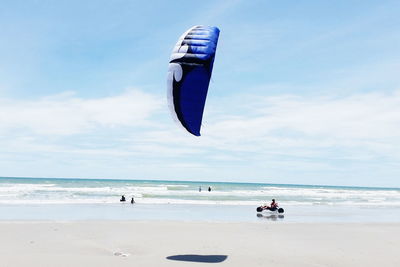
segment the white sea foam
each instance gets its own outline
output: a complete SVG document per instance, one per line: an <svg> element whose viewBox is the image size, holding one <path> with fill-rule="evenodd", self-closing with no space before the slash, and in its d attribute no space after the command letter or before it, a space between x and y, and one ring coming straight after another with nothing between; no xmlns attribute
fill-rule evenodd
<svg viewBox="0 0 400 267"><path fill-rule="evenodd" d="M276 198L282 205L304 205L308 206L315 205L358 206L369 206L374 207L379 206L400 207L400 190L328 187L296 186L265 186L261 185L220 183L212 186L212 191L207 193L207 187L199 183L187 183L142 182L133 181L119 182L95 180L94 182L86 180L63 180L39 181L31 179L26 181L15 180L4 182L0 181L0 204L99 204L118 203L120 195L125 195L128 202L132 196L137 203L158 204L196 204L219 205L258 205L269 202L271 198ZM200 185L203 189L202 193L198 191Z"/></svg>

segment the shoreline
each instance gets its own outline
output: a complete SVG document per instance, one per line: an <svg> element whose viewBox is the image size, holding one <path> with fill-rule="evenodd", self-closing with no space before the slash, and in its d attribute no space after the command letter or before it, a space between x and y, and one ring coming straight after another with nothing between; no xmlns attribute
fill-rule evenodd
<svg viewBox="0 0 400 267"><path fill-rule="evenodd" d="M0 221L100 221L104 220L115 221L182 221L205 222L241 222L245 223L249 222L278 221L282 223L390 223L396 223L400 222L400 209L397 207L380 207L376 208L336 206L284 206L285 212L281 214L267 212L257 213L255 206L215 205L162 204L145 204L137 203L133 205L129 203L117 204L31 204L27 205L15 204L0 204Z"/></svg>
<svg viewBox="0 0 400 267"><path fill-rule="evenodd" d="M172 266L192 264L204 265L212 262L216 264L228 266L241 266L245 265L260 266L400 266L400 258L397 251L400 246L400 223L276 223L267 221L263 223L224 222L142 221L0 221L0 252L1 264L5 266L111 266L116 263L120 266Z"/></svg>

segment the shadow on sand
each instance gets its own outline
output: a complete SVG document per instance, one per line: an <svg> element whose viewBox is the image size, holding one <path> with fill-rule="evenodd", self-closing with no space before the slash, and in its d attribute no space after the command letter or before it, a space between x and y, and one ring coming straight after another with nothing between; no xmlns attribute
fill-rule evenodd
<svg viewBox="0 0 400 267"><path fill-rule="evenodd" d="M181 261L193 262L210 263L218 263L222 262L226 260L228 256L224 255L202 255L190 254L187 254L183 255L176 255L165 257L170 260Z"/></svg>

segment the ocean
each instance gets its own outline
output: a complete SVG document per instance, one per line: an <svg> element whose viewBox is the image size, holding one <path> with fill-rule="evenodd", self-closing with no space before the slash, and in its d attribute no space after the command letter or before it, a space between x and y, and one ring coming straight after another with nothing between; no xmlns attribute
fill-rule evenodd
<svg viewBox="0 0 400 267"><path fill-rule="evenodd" d="M0 220L46 220L125 219L136 219L145 220L149 219L233 221L253 221L267 218L285 221L365 221L396 222L400 221L400 188L382 188L335 186L246 183L140 180L37 178L12 178L2 177L0 181ZM274 197L281 206L285 208L285 214L279 217L268 213L256 215L255 209L258 205L269 203ZM122 204L119 200L123 194L128 202ZM129 204L132 197L136 200L134 205Z"/></svg>

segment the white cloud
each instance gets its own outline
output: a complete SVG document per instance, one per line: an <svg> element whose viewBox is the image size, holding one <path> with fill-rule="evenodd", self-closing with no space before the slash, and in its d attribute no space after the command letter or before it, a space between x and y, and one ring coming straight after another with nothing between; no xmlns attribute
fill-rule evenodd
<svg viewBox="0 0 400 267"><path fill-rule="evenodd" d="M290 95L267 97L242 96L225 102L231 102L230 106L224 106L225 112L221 108L207 107L211 111L205 114L201 138L196 138L184 132L169 118L170 124L166 124L158 118L150 116L163 109L167 113L165 101L158 96L144 93L138 90L132 90L120 95L95 99L83 99L69 93L44 98L34 101L24 101L0 100L0 132L3 140L23 140L36 146L29 146L34 150L42 136L60 137L46 143L43 147L64 146L61 137L78 134L95 140L82 149L83 154L89 151L101 150L103 155L109 151L113 154L122 149L144 155L151 154L159 156L209 155L211 159L240 157L230 153L259 153L264 156L322 157L321 156L337 157L340 150L340 158L361 158L368 159L381 155L398 158L400 141L400 90L390 94L378 93L364 93L341 98L327 97L311 97ZM16 139L15 136L25 137L33 135L39 136L37 140ZM79 145L61 150L80 152ZM134 127L146 127L145 131L133 131ZM115 146L105 146L103 138ZM244 104L238 103L237 99L247 99ZM102 131L108 131L104 138L100 135Z"/></svg>
<svg viewBox="0 0 400 267"><path fill-rule="evenodd" d="M373 93L369 94L361 94L341 99L288 97L271 99L267 99L265 103L269 106L264 109L265 116L257 119L262 120L259 125L266 125L261 129L264 131L270 131L278 128L282 129L286 128L291 130L300 132L309 136L320 136L338 138L365 139L374 139L395 137L400 135L400 129L399 125L400 119L400 94L386 95Z"/></svg>
<svg viewBox="0 0 400 267"><path fill-rule="evenodd" d="M359 157L365 157L365 151L382 155L399 157L400 146L400 92L398 91L390 94L380 93L364 93L341 98L327 97L284 96L268 97L259 99L253 98L251 102L254 108L247 104L243 105L246 109L241 109L241 104L236 102L231 104L237 107L234 116L224 116L218 111L218 117L214 118L212 113L207 114L207 126L203 131L204 143L222 150L245 151L268 151L273 153L298 154L310 155L324 153L321 149L335 149L329 154L333 155L341 150L351 154L359 154ZM242 97L243 100L251 97ZM350 156L341 154L343 157Z"/></svg>
<svg viewBox="0 0 400 267"><path fill-rule="evenodd" d="M149 129L132 142L132 149L146 153L155 153L159 156L167 156L182 157L186 155L207 156L211 159L236 158L243 157L249 159L255 155L262 158L285 157L307 158L325 160L329 159L370 160L374 158L383 156L395 159L400 159L400 93L398 91L390 94L380 93L363 93L341 98L329 97L312 97L288 95L262 98L251 96L244 96L226 99L223 104L214 102L206 108L210 111L205 114L201 137L196 138L183 131L172 122L159 129ZM139 145L136 140L141 140Z"/></svg>
<svg viewBox="0 0 400 267"><path fill-rule="evenodd" d="M80 98L70 93L66 93L55 96L46 97L36 100L26 100L0 99L0 132L8 132L12 130L24 131L27 133L57 135L68 135L89 132L95 130L99 127L143 126L149 123L148 118L155 112L160 109L164 103L156 96L132 89L120 95L113 96L94 99L86 99Z"/></svg>
<svg viewBox="0 0 400 267"><path fill-rule="evenodd" d="M259 179L267 174L279 177L295 177L300 172L314 175L314 179L325 172L340 177L354 168L356 173L367 172L368 166L378 166L390 175L394 173L400 159L400 91L389 93L360 93L345 97L280 95L272 97L262 97L251 95L236 96L225 100L207 103L201 137L191 136L176 125L170 117L164 98L136 90L132 90L120 95L95 99L83 99L68 93L32 101L21 101L1 100L0 115L0 154L4 167L12 172L11 166L27 166L34 169L34 163L40 166L58 166L49 168L49 173L58 173L66 168L65 173L78 173L84 171L86 176L111 175L115 170L120 176L129 177L129 173L145 177L150 173L158 178L168 177L172 179L192 168L203 169L197 174L196 179L213 179L207 175L229 178L247 176ZM42 167L29 175L46 173ZM127 166L125 172L119 168Z"/></svg>

